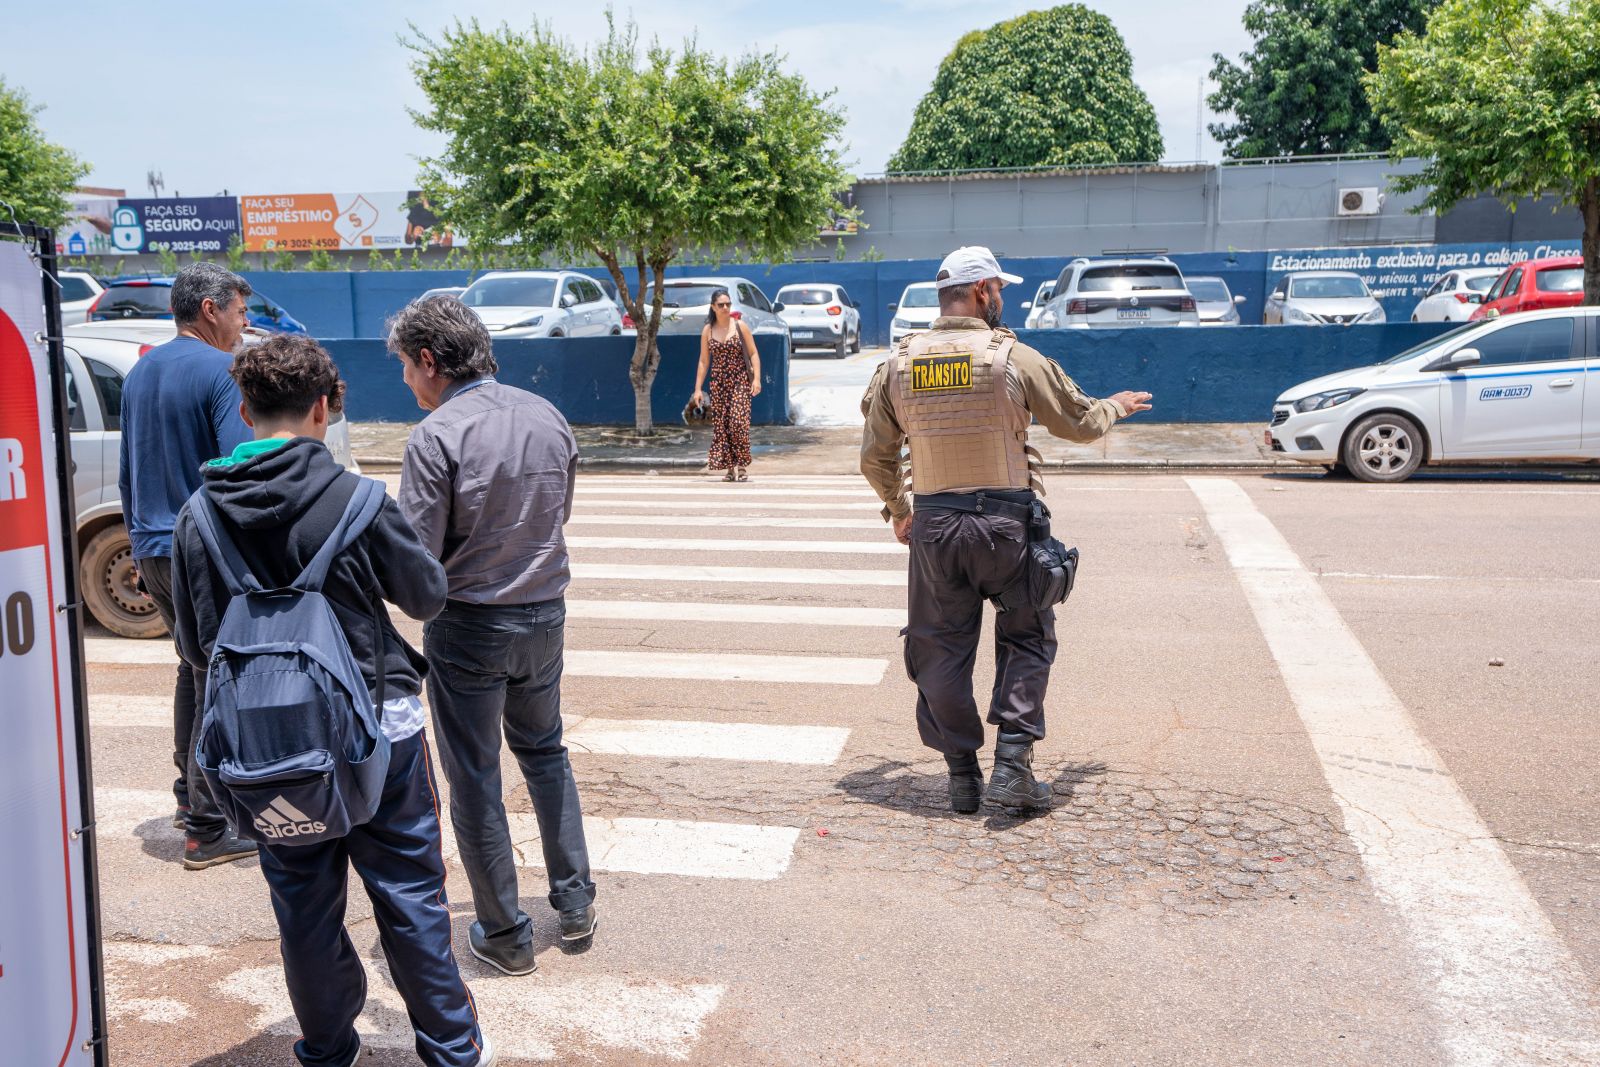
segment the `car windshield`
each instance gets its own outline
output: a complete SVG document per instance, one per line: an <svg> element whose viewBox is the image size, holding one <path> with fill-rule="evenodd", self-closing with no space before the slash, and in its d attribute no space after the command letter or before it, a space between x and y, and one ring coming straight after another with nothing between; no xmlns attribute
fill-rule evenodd
<svg viewBox="0 0 1600 1067"><path fill-rule="evenodd" d="M1231 295L1225 284L1219 280L1190 278L1188 282L1188 288L1193 297L1198 301L1207 302L1227 302L1231 300Z"/></svg>
<svg viewBox="0 0 1600 1067"><path fill-rule="evenodd" d="M1080 292L1104 292L1113 291L1183 289L1182 275L1176 267L1160 265L1121 265L1116 267L1091 268L1084 270L1077 287Z"/></svg>
<svg viewBox="0 0 1600 1067"><path fill-rule="evenodd" d="M787 305L794 306L798 305L817 306L827 304L835 300L834 294L831 289L817 288L788 288L778 291L777 300Z"/></svg>
<svg viewBox="0 0 1600 1067"><path fill-rule="evenodd" d="M1382 361L1379 365L1399 363L1443 344L1462 335L1478 329L1484 323L1480 322L1471 322L1431 338Z"/></svg>
<svg viewBox="0 0 1600 1067"><path fill-rule="evenodd" d="M117 285L105 292L95 310L97 315L111 314L117 317L162 316L170 314L171 300L171 287L164 285Z"/></svg>
<svg viewBox="0 0 1600 1067"><path fill-rule="evenodd" d="M1497 279L1499 274L1487 274L1481 276L1468 278L1464 282L1465 288L1471 291L1481 293L1487 292Z"/></svg>
<svg viewBox="0 0 1600 1067"><path fill-rule="evenodd" d="M1323 299L1362 298L1370 295L1364 283L1359 277L1347 276L1313 276L1292 279L1290 289L1290 298L1305 299Z"/></svg>
<svg viewBox="0 0 1600 1067"><path fill-rule="evenodd" d="M938 298L937 289L931 285L921 287L910 287L905 290L900 301L900 308L925 308L938 306Z"/></svg>
<svg viewBox="0 0 1600 1067"><path fill-rule="evenodd" d="M731 295L732 290L725 286L705 284L694 284L674 285L669 283L664 290L663 306L677 308L710 306L712 294L719 289L728 289Z"/></svg>
<svg viewBox="0 0 1600 1067"><path fill-rule="evenodd" d="M470 286L461 295L461 301L471 307L551 307L555 304L556 279L541 277L499 277L481 279Z"/></svg>
<svg viewBox="0 0 1600 1067"><path fill-rule="evenodd" d="M1548 268L1538 270L1536 280L1537 288L1547 292L1566 293L1582 291L1582 268Z"/></svg>

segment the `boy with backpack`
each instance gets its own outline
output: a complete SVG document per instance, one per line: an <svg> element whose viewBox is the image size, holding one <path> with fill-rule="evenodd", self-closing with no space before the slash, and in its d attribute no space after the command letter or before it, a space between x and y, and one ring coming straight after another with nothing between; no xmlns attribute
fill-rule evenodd
<svg viewBox="0 0 1600 1067"><path fill-rule="evenodd" d="M420 1058L431 1067L484 1067L495 1062L452 952L438 809L419 693L426 661L399 636L382 604L386 599L416 619L432 618L445 604L446 578L379 483L342 470L322 443L330 413L340 411L344 387L328 354L309 337L280 335L236 355L230 372L243 394L242 412L256 437L203 467L203 485L178 515L174 537L175 637L185 660L208 673L196 761L239 834L260 842L260 864L271 891L288 991L302 1034L293 1051L306 1067L350 1067L361 1055L354 1023L365 1002L366 976L344 924L348 865L353 864L366 887L394 984L406 1002Z"/></svg>

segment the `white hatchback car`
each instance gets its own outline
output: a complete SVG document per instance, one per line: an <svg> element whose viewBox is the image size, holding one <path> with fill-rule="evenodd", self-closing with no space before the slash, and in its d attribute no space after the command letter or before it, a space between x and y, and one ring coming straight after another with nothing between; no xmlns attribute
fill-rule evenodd
<svg viewBox="0 0 1600 1067"><path fill-rule="evenodd" d="M1363 482L1401 482L1427 461L1600 460L1600 306L1535 311L1461 326L1376 365L1339 372L1300 384L1279 395L1265 439L1273 451L1303 462L1341 467Z"/></svg>
<svg viewBox="0 0 1600 1067"><path fill-rule="evenodd" d="M92 274L83 271L63 270L57 276L60 283L61 321L64 326L79 324L86 321L89 309L105 290L105 286Z"/></svg>
<svg viewBox="0 0 1600 1067"><path fill-rule="evenodd" d="M483 275L457 297L477 314L493 337L509 339L621 335L623 327L621 310L593 279L579 273L552 271L500 271Z"/></svg>
<svg viewBox="0 0 1600 1067"><path fill-rule="evenodd" d="M937 286L932 281L908 284L897 303L888 306L894 312L890 332L890 345L896 345L904 336L929 329L939 314L939 304Z"/></svg>
<svg viewBox="0 0 1600 1067"><path fill-rule="evenodd" d="M780 317L788 325L794 348L825 347L832 350L836 358L844 358L846 354L861 351L860 313L856 304L842 286L830 283L808 283L785 286L777 292L774 305Z"/></svg>
<svg viewBox="0 0 1600 1067"><path fill-rule="evenodd" d="M1467 268L1445 272L1426 293L1413 310L1411 322L1467 322L1502 272L1501 268Z"/></svg>

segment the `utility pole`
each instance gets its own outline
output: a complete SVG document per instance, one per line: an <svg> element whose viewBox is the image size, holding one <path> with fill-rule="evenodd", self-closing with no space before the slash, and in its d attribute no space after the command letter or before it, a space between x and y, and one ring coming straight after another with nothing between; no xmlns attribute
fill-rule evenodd
<svg viewBox="0 0 1600 1067"><path fill-rule="evenodd" d="M1205 77L1201 76L1197 82L1196 123L1194 162L1200 162L1202 149L1203 108Z"/></svg>

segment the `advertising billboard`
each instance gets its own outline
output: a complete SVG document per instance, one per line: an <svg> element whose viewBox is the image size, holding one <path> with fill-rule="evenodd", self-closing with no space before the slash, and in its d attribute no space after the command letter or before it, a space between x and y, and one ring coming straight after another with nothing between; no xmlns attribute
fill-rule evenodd
<svg viewBox="0 0 1600 1067"><path fill-rule="evenodd" d="M81 194L69 195L70 212L67 224L56 232L56 250L58 255L75 256L120 254L112 240L112 218L119 206L118 198Z"/></svg>
<svg viewBox="0 0 1600 1067"><path fill-rule="evenodd" d="M238 204L233 197L166 197L162 198L120 199L113 214L110 235L114 251L126 254L151 253L164 249L177 253L219 254L226 251L234 235L239 233Z"/></svg>
<svg viewBox="0 0 1600 1067"><path fill-rule="evenodd" d="M380 250L427 245L447 247L459 243L450 233L430 233L439 222L420 190L400 192L315 193L243 196L238 201L245 249L252 252L345 251Z"/></svg>
<svg viewBox="0 0 1600 1067"><path fill-rule="evenodd" d="M42 311L41 276L23 244L0 241L0 693L0 856L0 1059L9 1064L92 1064L99 1059L93 986L99 955L91 934L92 892L82 784L73 613L56 608L73 600L65 556L72 541L65 535L55 442L65 428L56 425L45 338L48 332Z"/></svg>

